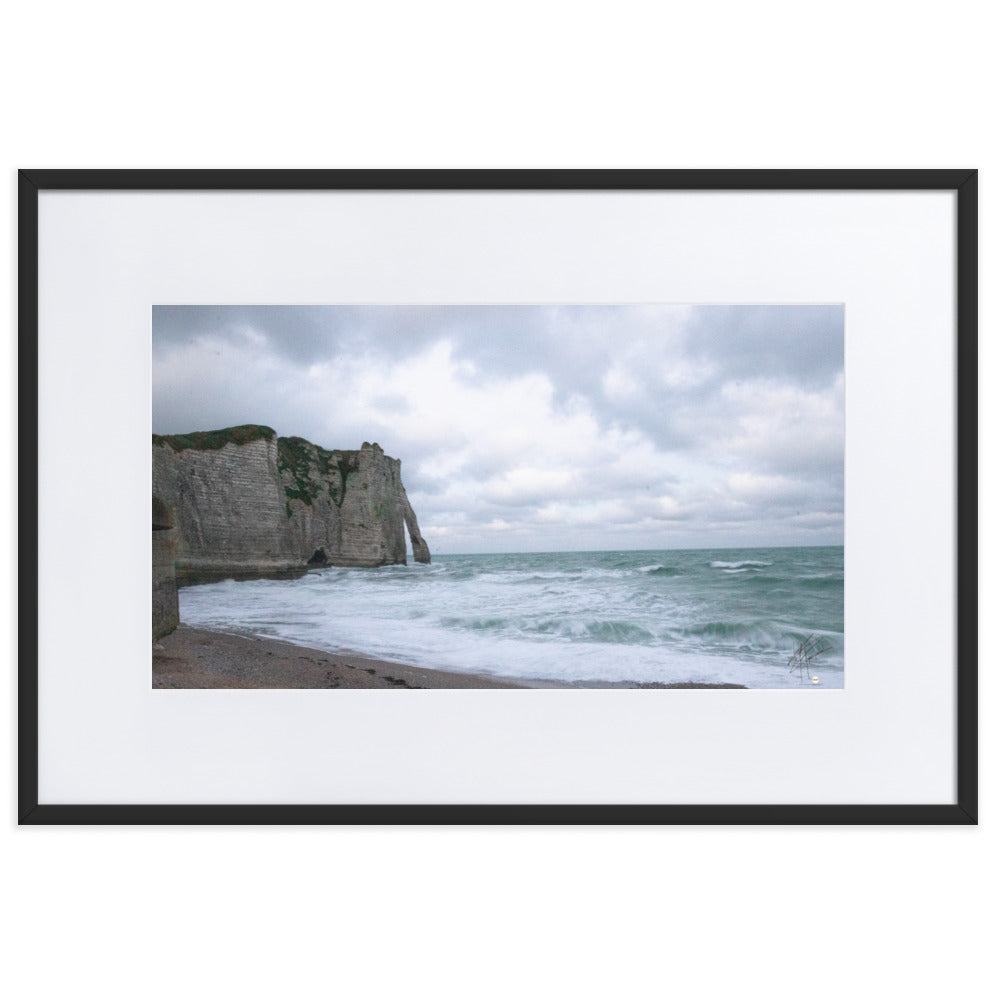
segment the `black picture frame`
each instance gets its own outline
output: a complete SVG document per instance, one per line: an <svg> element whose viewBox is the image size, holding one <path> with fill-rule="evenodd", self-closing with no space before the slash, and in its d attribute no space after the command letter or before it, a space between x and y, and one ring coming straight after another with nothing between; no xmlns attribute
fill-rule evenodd
<svg viewBox="0 0 1000 1000"><path fill-rule="evenodd" d="M18 820L21 825L104 824L971 824L977 823L978 536L977 531L977 327L978 323L977 172L973 170L147 170L20 170L18 174L19 306L18 501L19 505ZM39 804L39 698L38 495L39 400L38 325L39 192L60 190L89 191L625 191L948 191L956 194L956 414L955 525L957 586L955 672L957 690L955 803L930 805L802 804L523 805L519 804L459 805L435 804L379 805L193 805Z"/></svg>

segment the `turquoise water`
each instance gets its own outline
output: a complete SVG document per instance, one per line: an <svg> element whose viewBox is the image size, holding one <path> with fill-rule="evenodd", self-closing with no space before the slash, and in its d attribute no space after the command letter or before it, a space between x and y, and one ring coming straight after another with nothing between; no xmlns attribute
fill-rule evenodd
<svg viewBox="0 0 1000 1000"><path fill-rule="evenodd" d="M843 688L843 547L783 548L437 556L432 564L360 569L330 568L311 572L297 580L226 582L181 589L181 618L188 624L272 637L331 650L350 650L419 666L570 683L729 682L756 688ZM824 649L804 674L789 669L788 660L809 637Z"/></svg>

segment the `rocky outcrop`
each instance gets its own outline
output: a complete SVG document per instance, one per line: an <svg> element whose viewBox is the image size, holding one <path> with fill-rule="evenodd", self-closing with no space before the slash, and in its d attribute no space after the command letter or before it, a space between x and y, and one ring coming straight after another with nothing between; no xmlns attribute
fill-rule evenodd
<svg viewBox="0 0 1000 1000"><path fill-rule="evenodd" d="M179 623L179 605L174 566L175 546L175 523L170 509L154 495L152 499L152 638L154 642L173 631Z"/></svg>
<svg viewBox="0 0 1000 1000"><path fill-rule="evenodd" d="M179 583L229 576L238 577L302 573L309 565L372 566L407 562L404 523L411 539L415 562L430 562L430 555L402 483L399 460L386 456L378 445L366 443L357 451L327 450L301 438L279 438L270 427L246 425L219 431L170 436L153 436L153 492L173 509L177 530L175 561Z"/></svg>
<svg viewBox="0 0 1000 1000"><path fill-rule="evenodd" d="M428 564L431 560L429 549L426 542L420 533L415 514L404 492L403 497L404 504L403 515L406 527L410 537L415 561Z"/></svg>

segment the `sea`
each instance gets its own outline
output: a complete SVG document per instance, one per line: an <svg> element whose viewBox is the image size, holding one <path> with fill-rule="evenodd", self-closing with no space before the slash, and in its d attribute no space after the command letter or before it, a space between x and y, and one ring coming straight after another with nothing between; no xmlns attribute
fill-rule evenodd
<svg viewBox="0 0 1000 1000"><path fill-rule="evenodd" d="M687 682L807 690L844 687L843 547L784 547L743 549L577 552L435 556L431 564L396 565L371 569L323 568L292 580L224 581L180 589L180 614L186 624L245 635L266 636L333 652L349 651L416 666L520 679L533 683L588 687L656 685Z"/></svg>

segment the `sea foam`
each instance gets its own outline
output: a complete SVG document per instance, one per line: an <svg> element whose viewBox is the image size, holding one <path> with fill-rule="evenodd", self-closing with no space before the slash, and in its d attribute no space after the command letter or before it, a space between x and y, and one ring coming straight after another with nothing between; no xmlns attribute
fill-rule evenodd
<svg viewBox="0 0 1000 1000"><path fill-rule="evenodd" d="M578 683L722 682L758 687L800 687L801 679L787 664L800 644L812 634L821 637L825 652L810 666L821 687L843 687L843 548L791 549L440 556L432 564L360 569L331 568L313 571L298 580L225 582L181 589L181 619L189 624L267 636L333 651L348 650L420 666L533 680Z"/></svg>

